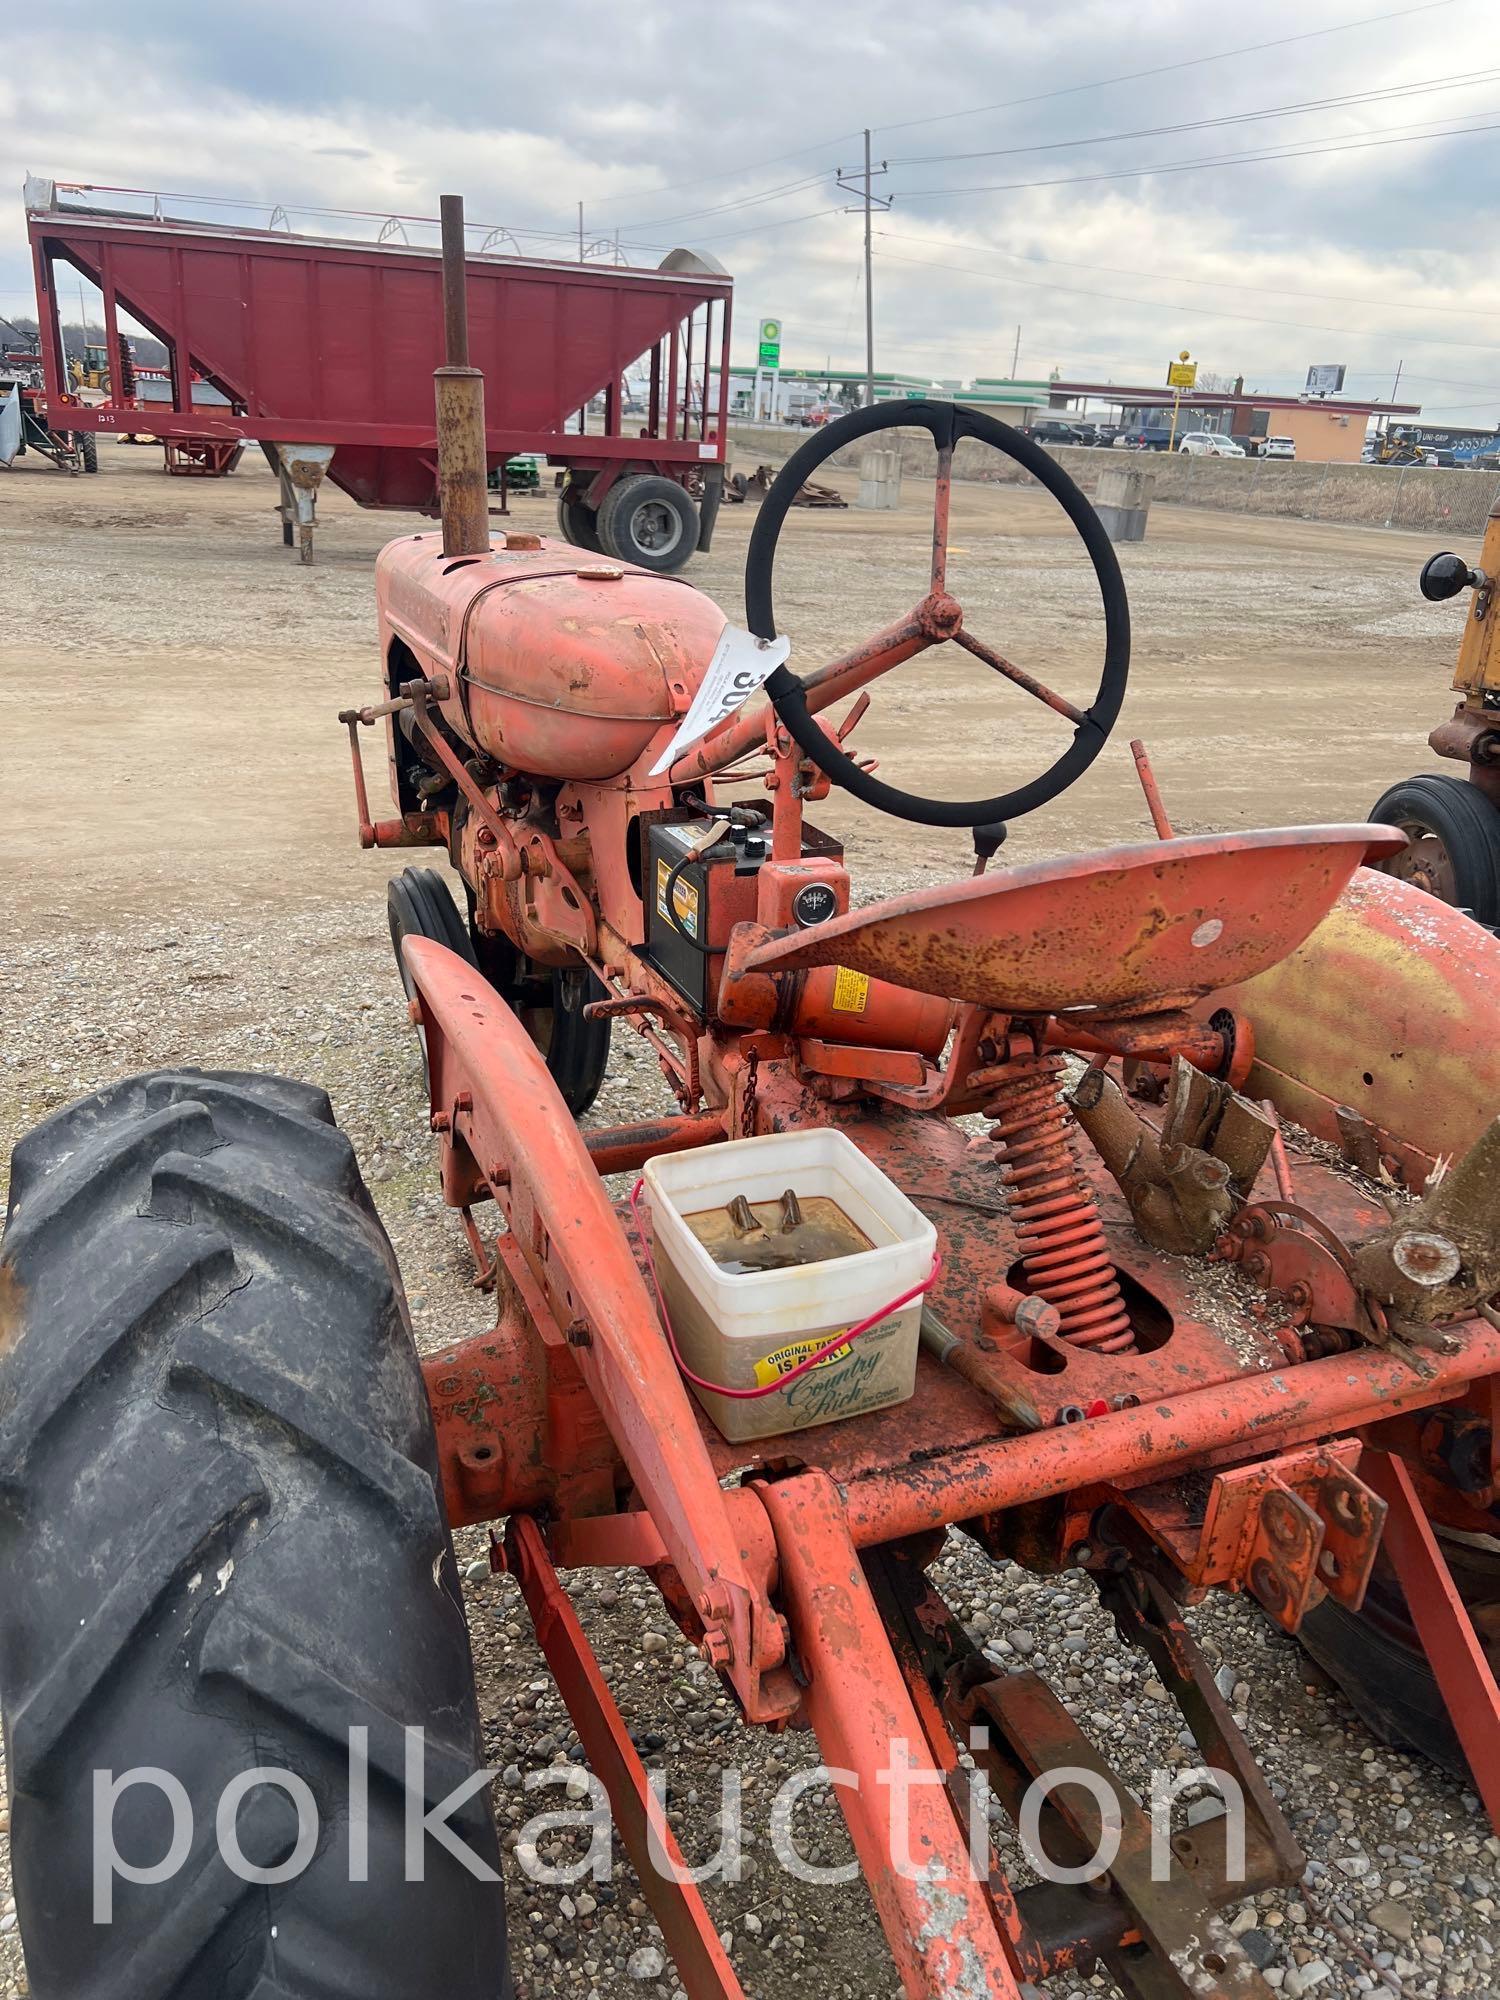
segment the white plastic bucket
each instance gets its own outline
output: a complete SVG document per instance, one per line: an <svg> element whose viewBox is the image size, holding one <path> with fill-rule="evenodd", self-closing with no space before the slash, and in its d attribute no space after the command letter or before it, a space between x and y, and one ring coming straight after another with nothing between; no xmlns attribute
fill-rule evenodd
<svg viewBox="0 0 1500 2000"><path fill-rule="evenodd" d="M819 1128L752 1138L656 1158L644 1168L657 1273L683 1361L699 1377L734 1388L759 1388L776 1381L844 1330L927 1279L937 1246L934 1227L893 1183L838 1129ZM694 1386L694 1393L724 1436L732 1442L776 1436L906 1401L913 1393L922 1301L917 1297L778 1392L747 1400L728 1397ZM850 1255L779 1270L732 1272L719 1266L682 1218L745 1196L753 1204L776 1201L790 1187L801 1202L830 1197L873 1245Z"/></svg>

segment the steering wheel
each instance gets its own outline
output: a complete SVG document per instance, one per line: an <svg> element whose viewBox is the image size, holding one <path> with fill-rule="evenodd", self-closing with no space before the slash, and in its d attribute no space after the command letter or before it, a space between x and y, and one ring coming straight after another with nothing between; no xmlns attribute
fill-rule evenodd
<svg viewBox="0 0 1500 2000"><path fill-rule="evenodd" d="M897 427L920 427L931 434L938 452L930 591L908 618L807 682L780 665L765 683L768 696L793 740L828 777L870 805L899 818L929 826L979 828L1038 809L1079 778L1102 750L1119 714L1128 681L1130 650L1129 607L1117 557L1091 504L1060 465L1032 441L1002 422L960 405L912 398L851 413L804 443L780 470L761 507L748 548L745 585L748 626L755 637L776 637L772 584L775 555L786 513L804 482L836 451L859 439ZM1082 710L966 630L962 607L945 589L953 451L963 437L974 437L1016 461L1055 497L1081 538L1098 581L1105 619L1105 650L1101 677L1092 706ZM815 720L807 697L841 669L858 664L859 686L882 670L878 662L896 663L949 639L1075 725L1071 743L1042 775L1013 791L982 799L946 802L908 793L877 779L834 743Z"/></svg>

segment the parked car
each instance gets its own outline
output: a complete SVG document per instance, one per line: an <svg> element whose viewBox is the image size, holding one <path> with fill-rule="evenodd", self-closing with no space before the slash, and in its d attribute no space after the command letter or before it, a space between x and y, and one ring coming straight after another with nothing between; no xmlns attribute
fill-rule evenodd
<svg viewBox="0 0 1500 2000"><path fill-rule="evenodd" d="M1262 452L1263 456L1268 458L1295 459L1296 455L1295 441L1291 437L1279 436L1268 436L1265 441Z"/></svg>
<svg viewBox="0 0 1500 2000"><path fill-rule="evenodd" d="M1134 450L1149 450L1166 451L1171 447L1171 430L1169 425L1130 428L1121 432L1114 442L1116 446Z"/></svg>
<svg viewBox="0 0 1500 2000"><path fill-rule="evenodd" d="M1206 431L1184 433L1177 441L1177 450L1195 456L1209 456L1229 458L1242 458L1246 455L1242 447L1226 436Z"/></svg>
<svg viewBox="0 0 1500 2000"><path fill-rule="evenodd" d="M1024 434L1036 442L1045 445L1076 445L1084 441L1080 435L1080 426L1072 422L1055 419L1040 419L1025 427Z"/></svg>

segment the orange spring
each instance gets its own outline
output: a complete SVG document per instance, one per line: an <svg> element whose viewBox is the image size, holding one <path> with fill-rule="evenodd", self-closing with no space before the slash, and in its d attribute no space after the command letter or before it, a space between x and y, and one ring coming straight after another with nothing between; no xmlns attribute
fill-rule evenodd
<svg viewBox="0 0 1500 2000"><path fill-rule="evenodd" d="M1108 1248L1096 1201L1083 1179L1075 1153L1069 1114L1059 1095L1063 1058L1050 1054L1019 1057L994 1079L995 1098L984 1106L984 1115L996 1121L990 1135L1001 1155L1000 1171L1008 1192L1030 1288L1058 1308L1063 1337L1076 1346L1111 1353L1134 1352L1136 1342Z"/></svg>

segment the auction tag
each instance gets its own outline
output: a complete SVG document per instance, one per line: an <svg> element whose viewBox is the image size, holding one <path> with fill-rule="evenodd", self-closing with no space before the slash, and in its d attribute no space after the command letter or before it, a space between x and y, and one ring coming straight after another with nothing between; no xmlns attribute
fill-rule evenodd
<svg viewBox="0 0 1500 2000"><path fill-rule="evenodd" d="M741 629L726 625L699 688L684 719L648 774L655 777L676 760L686 745L704 736L739 709L789 657L792 642L785 636L766 642Z"/></svg>
<svg viewBox="0 0 1500 2000"><path fill-rule="evenodd" d="M831 1329L824 1333L790 1343L757 1360L754 1365L756 1387L767 1387L783 1378L837 1337L841 1329ZM847 1358L852 1350L848 1345L827 1355L814 1366L819 1369L831 1367Z"/></svg>

